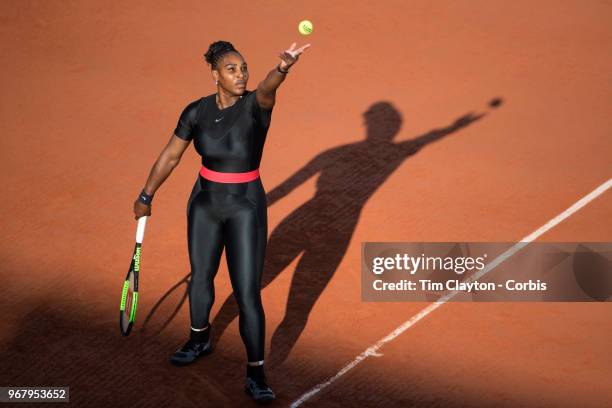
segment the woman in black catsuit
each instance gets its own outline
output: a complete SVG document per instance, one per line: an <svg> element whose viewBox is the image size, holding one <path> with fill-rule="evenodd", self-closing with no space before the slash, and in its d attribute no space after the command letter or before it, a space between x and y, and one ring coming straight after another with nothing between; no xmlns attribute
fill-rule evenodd
<svg viewBox="0 0 612 408"><path fill-rule="evenodd" d="M205 55L217 87L217 92L189 103L182 112L173 136L156 161L143 190L133 205L136 218L150 214L153 195L179 162L184 151L192 140L197 151L202 157L202 166L188 202L188 245L191 268L191 278L189 291L191 324L190 339L170 358L174 365L186 365L212 350L209 316L214 299L214 280L224 247L232 286L240 309L239 326L248 357L246 390L256 401L265 402L274 399L275 395L267 384L263 370L265 333L265 319L260 294L260 286L267 236L267 208L265 192L261 183L258 170L275 100L276 91L299 56L309 45L297 49L295 43L279 56L281 61L253 91L246 91L249 76L246 62L230 42L218 41L212 44Z"/></svg>

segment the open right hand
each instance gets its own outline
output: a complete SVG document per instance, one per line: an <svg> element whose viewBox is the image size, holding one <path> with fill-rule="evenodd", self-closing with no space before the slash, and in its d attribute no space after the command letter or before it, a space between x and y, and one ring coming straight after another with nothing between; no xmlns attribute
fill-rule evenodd
<svg viewBox="0 0 612 408"><path fill-rule="evenodd" d="M144 204L140 201L137 198L134 203L134 212L135 218L137 221L140 217L145 216L150 216L151 214L151 206L149 205Z"/></svg>
<svg viewBox="0 0 612 408"><path fill-rule="evenodd" d="M292 43L292 44L288 49L281 53L278 54L281 60L280 65L280 69L287 70L298 61L299 57L306 49L310 47L311 44L307 44L299 48L296 48L296 43Z"/></svg>

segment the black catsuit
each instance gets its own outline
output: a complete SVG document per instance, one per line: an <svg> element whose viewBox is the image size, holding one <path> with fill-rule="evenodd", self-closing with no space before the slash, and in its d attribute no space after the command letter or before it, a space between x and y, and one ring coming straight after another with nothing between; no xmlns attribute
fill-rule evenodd
<svg viewBox="0 0 612 408"><path fill-rule="evenodd" d="M229 272L234 294L240 309L239 325L240 333L246 348L249 362L264 360L265 318L260 295L260 289L267 236L267 206L265 193L260 179L242 183L221 183L208 180L199 175L187 204L188 232L188 246L191 269L191 280L189 291L191 326L196 329L206 327L215 296L213 281L218 269L222 252L225 247ZM192 102L183 110L174 133L178 137L184 140L193 140L196 151L202 156L202 165L213 171L227 173L243 173L258 169L272 113L272 109L263 109L257 104L255 91L247 91L233 105L224 109L219 109L216 103L216 93Z"/></svg>

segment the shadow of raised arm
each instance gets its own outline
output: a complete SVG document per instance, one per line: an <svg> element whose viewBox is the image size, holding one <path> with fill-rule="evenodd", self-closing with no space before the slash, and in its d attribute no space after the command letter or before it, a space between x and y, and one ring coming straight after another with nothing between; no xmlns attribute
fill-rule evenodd
<svg viewBox="0 0 612 408"><path fill-rule="evenodd" d="M436 141L448 135L469 125L485 116L486 113L475 114L471 112L460 117L447 127L435 129L425 134L409 140L400 143L401 148L406 150L409 153L419 149L428 144Z"/></svg>

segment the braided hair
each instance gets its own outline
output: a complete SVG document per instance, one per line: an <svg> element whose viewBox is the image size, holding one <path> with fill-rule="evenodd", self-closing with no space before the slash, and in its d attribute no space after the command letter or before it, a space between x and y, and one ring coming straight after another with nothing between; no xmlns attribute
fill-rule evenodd
<svg viewBox="0 0 612 408"><path fill-rule="evenodd" d="M210 45L208 51L204 55L206 61L211 65L211 69L218 69L217 64L222 57L227 53L232 52L239 53L230 42L224 41L216 41Z"/></svg>

